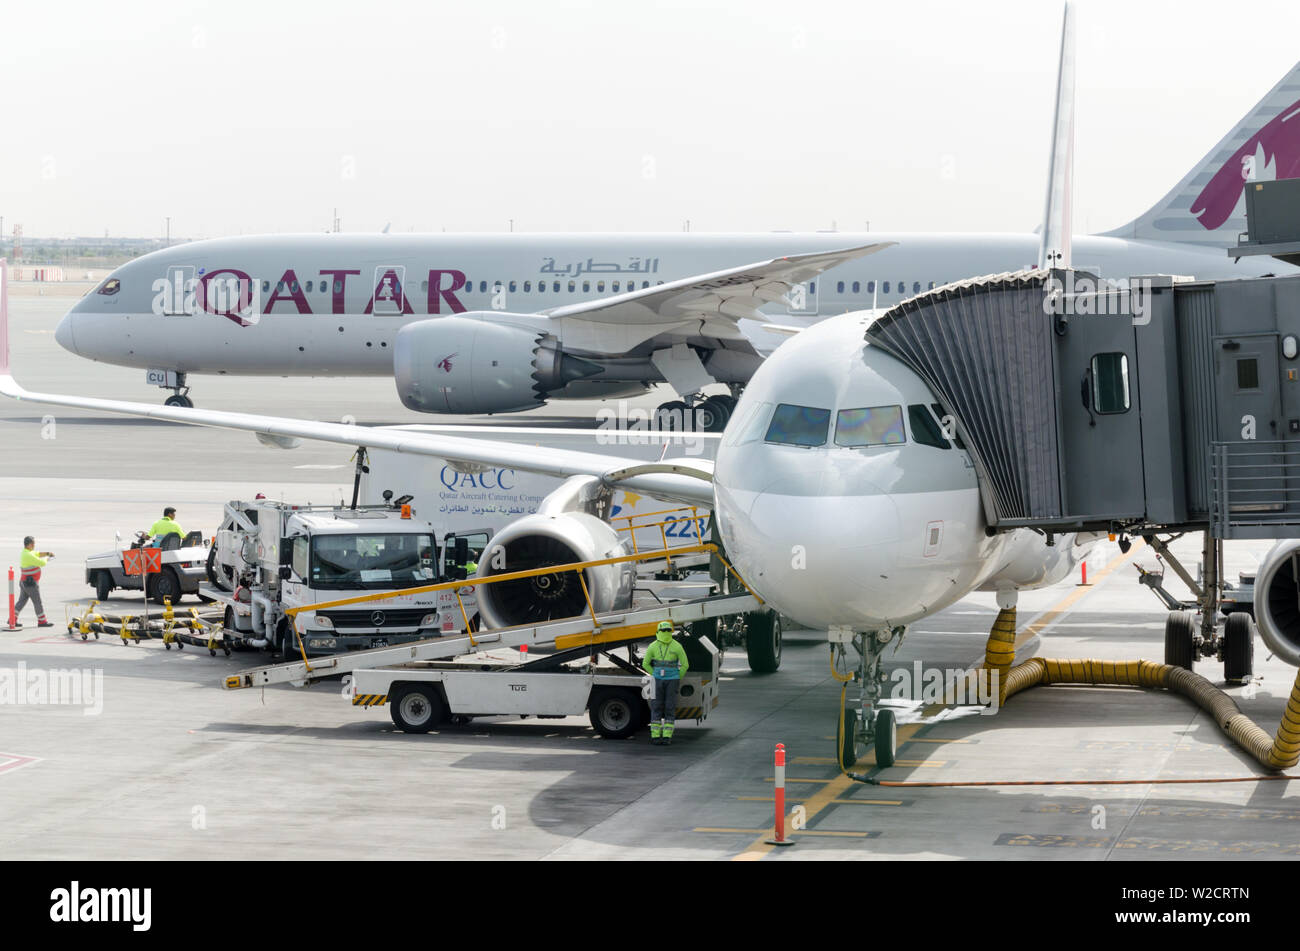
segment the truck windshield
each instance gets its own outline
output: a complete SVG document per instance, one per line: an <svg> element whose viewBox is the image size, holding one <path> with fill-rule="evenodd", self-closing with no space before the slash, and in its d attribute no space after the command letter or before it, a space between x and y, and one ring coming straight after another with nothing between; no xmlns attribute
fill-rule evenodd
<svg viewBox="0 0 1300 951"><path fill-rule="evenodd" d="M409 587L433 583L436 579L435 542L430 534L366 534L362 535L329 535L313 537L311 546L309 583L315 588L381 589Z"/></svg>

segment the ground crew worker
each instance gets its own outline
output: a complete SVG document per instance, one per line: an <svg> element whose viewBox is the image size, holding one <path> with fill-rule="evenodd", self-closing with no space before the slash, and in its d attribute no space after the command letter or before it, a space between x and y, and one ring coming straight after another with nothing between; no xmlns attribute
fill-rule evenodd
<svg viewBox="0 0 1300 951"><path fill-rule="evenodd" d="M150 537L157 538L170 534L185 535L183 529L175 522L174 517L177 510L173 507L166 507L163 512L163 517L157 520L151 527L149 531Z"/></svg>
<svg viewBox="0 0 1300 951"><path fill-rule="evenodd" d="M35 539L31 536L25 536L21 556L20 597L15 606L15 617L17 617L30 600L37 615L37 627L53 627L45 615L39 589L41 571L48 559L53 557L53 552L39 552L35 550Z"/></svg>
<svg viewBox="0 0 1300 951"><path fill-rule="evenodd" d="M651 743L657 745L670 745L674 731L675 711L677 701L680 678L686 674L688 667L685 649L673 638L674 628L670 621L661 621L658 626L655 640L645 652L642 666L654 679L654 695L650 705L651 713Z"/></svg>

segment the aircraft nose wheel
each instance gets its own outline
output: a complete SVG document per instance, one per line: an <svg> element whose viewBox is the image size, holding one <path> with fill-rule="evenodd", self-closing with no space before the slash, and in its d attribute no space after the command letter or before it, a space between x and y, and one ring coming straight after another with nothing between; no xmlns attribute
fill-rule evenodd
<svg viewBox="0 0 1300 951"><path fill-rule="evenodd" d="M177 393L165 400L164 405L169 407L192 408L194 404L188 396Z"/></svg>
<svg viewBox="0 0 1300 951"><path fill-rule="evenodd" d="M878 711L874 728L874 737L875 757L877 766L881 768L891 767L896 763L897 741L897 729L896 716L892 710L885 709Z"/></svg>

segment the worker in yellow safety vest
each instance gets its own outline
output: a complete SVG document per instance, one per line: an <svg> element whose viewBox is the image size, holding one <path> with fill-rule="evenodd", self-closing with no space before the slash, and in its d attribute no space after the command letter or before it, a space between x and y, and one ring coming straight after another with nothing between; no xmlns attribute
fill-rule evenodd
<svg viewBox="0 0 1300 951"><path fill-rule="evenodd" d="M650 703L651 719L651 743L657 745L671 745L675 724L675 716L680 680L687 672L688 666L685 649L673 638L674 630L672 623L666 620L659 623L655 640L646 651L641 665L653 678L654 695Z"/></svg>
<svg viewBox="0 0 1300 951"><path fill-rule="evenodd" d="M35 539L31 536L25 536L21 556L20 597L15 606L15 618L30 601L37 614L37 627L53 627L45 615L39 589L41 570L50 558L54 557L53 552L39 552L35 550Z"/></svg>
<svg viewBox="0 0 1300 951"><path fill-rule="evenodd" d="M176 512L175 507L165 507L162 518L154 522L149 531L150 538L159 538L171 534L176 534L183 537L185 533L174 519Z"/></svg>

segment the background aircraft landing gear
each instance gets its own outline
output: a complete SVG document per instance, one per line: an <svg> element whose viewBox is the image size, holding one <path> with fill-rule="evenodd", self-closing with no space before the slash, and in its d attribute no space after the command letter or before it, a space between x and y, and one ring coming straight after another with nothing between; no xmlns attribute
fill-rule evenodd
<svg viewBox="0 0 1300 951"><path fill-rule="evenodd" d="M729 394L719 394L703 398L691 397L689 402L676 400L663 403L656 409L656 426L661 430L697 432L723 432L736 405L736 398Z"/></svg>
<svg viewBox="0 0 1300 951"><path fill-rule="evenodd" d="M186 374L179 372L165 372L154 378L155 371L149 371L151 383L156 379L161 387L173 390L173 395L164 400L164 405L169 407L192 408L194 404L188 396L189 388L186 384Z"/></svg>
<svg viewBox="0 0 1300 951"><path fill-rule="evenodd" d="M897 720L893 710L879 708L885 676L881 662L881 655L885 647L902 633L901 628L851 635L862 659L855 678L861 685L861 698L858 710L847 704L842 713L842 726L837 729L837 751L842 767L846 769L856 761L858 741L865 742L873 747L877 768L887 768L895 765L897 749Z"/></svg>

